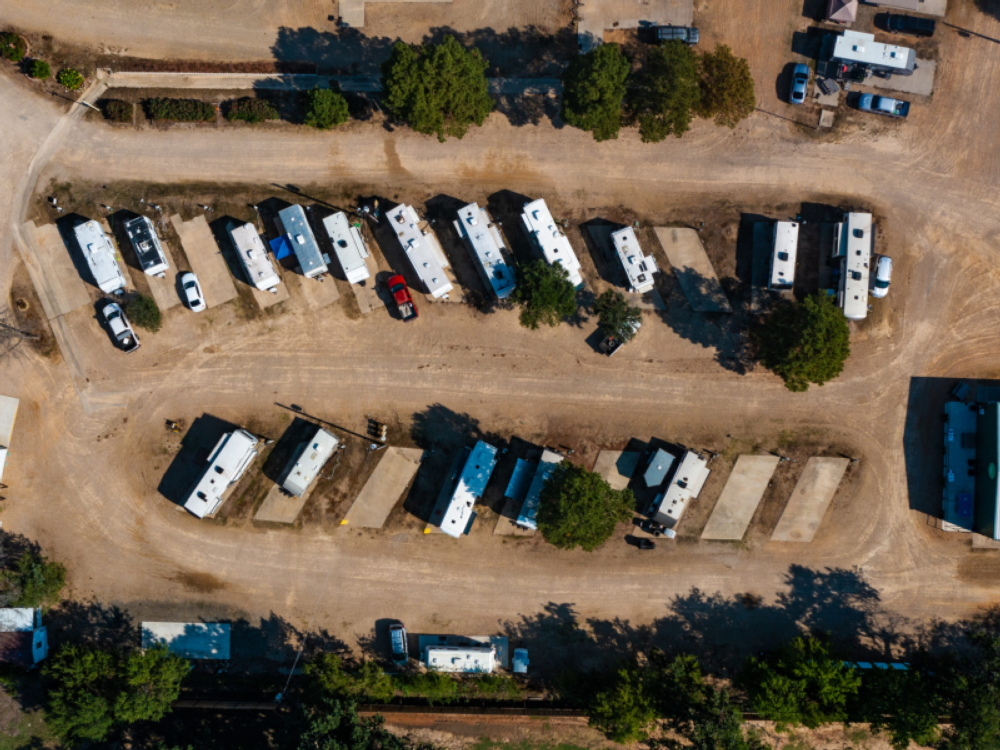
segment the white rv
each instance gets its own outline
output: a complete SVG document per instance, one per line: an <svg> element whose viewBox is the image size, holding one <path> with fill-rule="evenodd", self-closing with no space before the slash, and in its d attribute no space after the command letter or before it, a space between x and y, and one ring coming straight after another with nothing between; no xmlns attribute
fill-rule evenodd
<svg viewBox="0 0 1000 750"><path fill-rule="evenodd" d="M792 289L794 282L799 226L796 222L776 222L774 227L773 242L768 288L773 291L787 291Z"/></svg>
<svg viewBox="0 0 1000 750"><path fill-rule="evenodd" d="M92 219L75 227L75 236L87 262L95 281L102 292L109 294L125 290L126 282L116 258L116 251L99 223Z"/></svg>
<svg viewBox="0 0 1000 750"><path fill-rule="evenodd" d="M644 256L636 236L632 227L626 227L611 233L611 239L620 262L626 275L629 291L637 293L644 293L653 289L654 285L653 275L659 271L654 256Z"/></svg>
<svg viewBox="0 0 1000 750"><path fill-rule="evenodd" d="M275 288L280 284L280 279L268 255L265 247L253 224L247 223L241 226L230 229L230 236L244 270L250 283L261 291L270 291L276 293Z"/></svg>
<svg viewBox="0 0 1000 750"><path fill-rule="evenodd" d="M460 474L448 505L439 524L441 531L454 538L459 538L464 534L472 519L476 501L481 498L497 462L497 448L480 440L471 451Z"/></svg>
<svg viewBox="0 0 1000 750"><path fill-rule="evenodd" d="M424 664L428 670L453 673L478 673L487 674L494 671L496 664L496 652L494 646L459 646L436 645L424 647Z"/></svg>
<svg viewBox="0 0 1000 750"><path fill-rule="evenodd" d="M292 458L292 462L282 486L287 491L293 495L299 497L303 496L311 484L315 481L323 467L330 459L339 444L337 437L320 427L310 440L300 444Z"/></svg>
<svg viewBox="0 0 1000 750"><path fill-rule="evenodd" d="M429 228L421 229L419 217L411 206L401 204L385 214L386 218L396 235L414 270L430 295L434 298L440 298L452 291L453 286L443 270L448 264L441 247Z"/></svg>
<svg viewBox="0 0 1000 750"><path fill-rule="evenodd" d="M150 219L144 216L138 216L123 225L127 233L139 263L144 272L148 275L164 278L169 266L164 252L154 226Z"/></svg>
<svg viewBox="0 0 1000 750"><path fill-rule="evenodd" d="M839 260L840 274L838 285L837 301L847 318L853 320L861 320L867 317L870 267L874 243L874 226L871 213L851 213L845 214L843 222L835 226L835 230L832 257Z"/></svg>
<svg viewBox="0 0 1000 750"><path fill-rule="evenodd" d="M184 506L190 512L198 518L213 514L221 504L224 492L241 478L250 464L256 456L259 439L244 429L239 429L223 435L209 456L209 464L190 492Z"/></svg>
<svg viewBox="0 0 1000 750"><path fill-rule="evenodd" d="M370 273L366 264L366 259L370 254L362 234L358 227L352 226L344 212L339 212L325 218L322 223L331 241L338 259L344 271L346 279L349 283L354 284L364 281L370 277Z"/></svg>
<svg viewBox="0 0 1000 750"><path fill-rule="evenodd" d="M567 272L570 282L577 288L583 283L579 262L568 239L554 220L544 200L540 199L525 205L521 218L529 237L549 264L559 263Z"/></svg>
<svg viewBox="0 0 1000 750"><path fill-rule="evenodd" d="M504 299L511 295L515 287L515 276L506 256L507 249L502 235L486 209L474 203L465 206L458 211L458 218L454 223L457 232L465 241L476 264L477 270L485 283L498 299Z"/></svg>
<svg viewBox="0 0 1000 750"><path fill-rule="evenodd" d="M656 522L663 524L669 529L673 529L679 522L689 501L699 495L710 473L706 460L689 449L681 459L666 490L655 499L650 514Z"/></svg>

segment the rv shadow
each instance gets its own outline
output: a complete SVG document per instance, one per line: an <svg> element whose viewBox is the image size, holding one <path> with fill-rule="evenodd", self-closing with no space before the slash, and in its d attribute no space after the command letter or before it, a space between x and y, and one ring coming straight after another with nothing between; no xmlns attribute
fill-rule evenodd
<svg viewBox="0 0 1000 750"><path fill-rule="evenodd" d="M175 504L182 505L189 490L205 468L212 449L223 435L236 429L235 425L211 415L205 414L195 419L181 440L181 448L164 474L157 489L162 496Z"/></svg>
<svg viewBox="0 0 1000 750"><path fill-rule="evenodd" d="M84 257L83 250L76 239L75 228L91 219L76 213L70 213L55 222L65 247L71 258L76 271L84 281L95 288L100 289ZM99 224L99 219L95 219Z"/></svg>
<svg viewBox="0 0 1000 750"><path fill-rule="evenodd" d="M520 217L526 204L531 202L532 198L513 191L504 189L490 195L487 200L487 209L501 228L503 234L517 263L525 263L533 261L540 257L523 228L523 224Z"/></svg>
<svg viewBox="0 0 1000 750"><path fill-rule="evenodd" d="M299 445L309 440L316 433L317 424L295 416L290 425L276 442L262 469L263 475L279 485L284 480L292 458Z"/></svg>

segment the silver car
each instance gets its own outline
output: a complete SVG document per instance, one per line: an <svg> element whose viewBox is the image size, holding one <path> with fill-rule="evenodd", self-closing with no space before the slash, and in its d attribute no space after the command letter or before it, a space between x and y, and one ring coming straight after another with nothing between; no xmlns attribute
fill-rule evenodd
<svg viewBox="0 0 1000 750"><path fill-rule="evenodd" d="M883 298L887 296L891 280L892 270L892 259L883 255L877 262L875 278L874 284L871 293L874 298Z"/></svg>
<svg viewBox="0 0 1000 750"><path fill-rule="evenodd" d="M807 94L810 71L807 65L800 63L795 65L792 76L792 81L790 97L790 102L797 105L804 104Z"/></svg>

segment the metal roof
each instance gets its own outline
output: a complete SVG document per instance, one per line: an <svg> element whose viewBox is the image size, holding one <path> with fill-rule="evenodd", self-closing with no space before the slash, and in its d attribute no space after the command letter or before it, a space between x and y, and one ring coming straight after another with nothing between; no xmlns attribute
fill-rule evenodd
<svg viewBox="0 0 1000 750"><path fill-rule="evenodd" d="M75 227L74 231L77 241L98 286L104 293L109 294L124 289L126 285L124 277L117 261L115 250L100 224L92 219Z"/></svg>
<svg viewBox="0 0 1000 750"><path fill-rule="evenodd" d="M337 437L324 429L319 428L310 440L301 444L294 455L285 480L282 486L286 490L296 496L301 497L315 480L323 467L331 458L339 443Z"/></svg>
<svg viewBox="0 0 1000 750"><path fill-rule="evenodd" d="M215 659L226 660L230 659L231 627L230 623L178 622L142 622L142 649L148 649L163 643L170 652L187 659Z"/></svg>
<svg viewBox="0 0 1000 750"><path fill-rule="evenodd" d="M411 206L401 204L386 213L386 217L395 233L414 270L424 285L427 292L434 298L440 298L452 291L453 286L443 270L448 264L439 244L429 228L422 229L417 214Z"/></svg>
<svg viewBox="0 0 1000 750"><path fill-rule="evenodd" d="M125 223L124 226L141 267L146 274L154 276L163 276L168 269L168 263L153 224L151 220L144 216L139 216Z"/></svg>
<svg viewBox="0 0 1000 750"><path fill-rule="evenodd" d="M190 492L184 507L197 517L202 518L214 512L222 502L222 497L227 488L239 480L257 453L258 438L242 428L222 436L210 455L209 464Z"/></svg>
<svg viewBox="0 0 1000 750"><path fill-rule="evenodd" d="M898 72L905 71L913 72L916 58L914 49L876 42L873 34L849 30L845 30L835 41L832 58L846 62L854 62L893 70Z"/></svg>
<svg viewBox="0 0 1000 750"><path fill-rule="evenodd" d="M360 230L356 227L351 225L345 213L339 212L325 218L322 223L330 239L347 281L353 284L368 279L370 275L365 259L369 257L369 252Z"/></svg>
<svg viewBox="0 0 1000 750"><path fill-rule="evenodd" d="M540 499L540 495L545 482L563 459L560 454L545 449L543 453L526 496L517 520L517 525L532 529L537 529L536 517Z"/></svg>
<svg viewBox="0 0 1000 750"><path fill-rule="evenodd" d="M458 478L456 486L440 524L441 531L457 539L464 533L471 519L475 503L483 494L497 462L497 448L480 440L471 451Z"/></svg>
<svg viewBox="0 0 1000 750"><path fill-rule="evenodd" d="M328 269L302 206L296 203L278 212L279 217L283 228L290 239L290 244L304 275L309 279L326 273Z"/></svg>
<svg viewBox="0 0 1000 750"><path fill-rule="evenodd" d="M838 292L838 303L843 309L846 317L853 320L864 319L867 314L870 266L871 257L874 243L874 228L872 222L872 215L868 213L848 213L841 224L835 225L834 250L835 257L840 257L841 269Z"/></svg>
<svg viewBox="0 0 1000 750"><path fill-rule="evenodd" d="M827 19L841 23L852 23L856 21L858 10L859 0L829 0L827 11Z"/></svg>
<svg viewBox="0 0 1000 750"><path fill-rule="evenodd" d="M769 289L781 291L791 289L794 283L799 227L798 222L779 222L774 225L773 244L769 280Z"/></svg>
<svg viewBox="0 0 1000 750"><path fill-rule="evenodd" d="M662 484L674 463L676 459L673 455L662 449L657 449L654 454L650 457L644 476L646 486L651 488L658 487Z"/></svg>
<svg viewBox="0 0 1000 750"><path fill-rule="evenodd" d="M230 235L238 256L250 283L264 292L274 288L280 283L280 279L268 255L265 247L256 229L252 223L247 223L241 226L230 228Z"/></svg>
<svg viewBox="0 0 1000 750"><path fill-rule="evenodd" d="M568 272L569 280L578 288L583 282L579 262L567 237L556 223L543 199L538 199L525 205L521 217L528 235L543 254L545 260L550 264L559 263Z"/></svg>
<svg viewBox="0 0 1000 750"><path fill-rule="evenodd" d="M626 227L611 233L611 239L627 277L629 290L638 293L645 293L654 287L653 275L659 271L654 256L644 256L640 245L632 227Z"/></svg>
<svg viewBox="0 0 1000 750"><path fill-rule="evenodd" d="M507 260L505 253L508 249L498 228L485 208L480 208L475 202L465 206L458 211L458 218L454 223L459 235L465 240L479 272L484 281L497 297L501 299L508 297L514 291L515 285L514 272Z"/></svg>

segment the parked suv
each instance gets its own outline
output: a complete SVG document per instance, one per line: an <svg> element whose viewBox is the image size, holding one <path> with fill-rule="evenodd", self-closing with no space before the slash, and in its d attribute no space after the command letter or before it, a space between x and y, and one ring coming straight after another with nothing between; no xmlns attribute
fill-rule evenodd
<svg viewBox="0 0 1000 750"><path fill-rule="evenodd" d="M888 31L898 33L907 34L920 37L932 37L935 31L936 25L936 20L904 15L889 15L886 20L886 27Z"/></svg>
<svg viewBox="0 0 1000 750"><path fill-rule="evenodd" d="M700 38L700 33L697 28L687 27L665 26L659 26L657 29L657 38L660 42L677 40L689 45L694 45L698 43Z"/></svg>
<svg viewBox="0 0 1000 750"><path fill-rule="evenodd" d="M392 652L392 661L398 666L406 666L408 659L408 654L407 633L405 627L402 623L395 623L390 626L390 636Z"/></svg>

